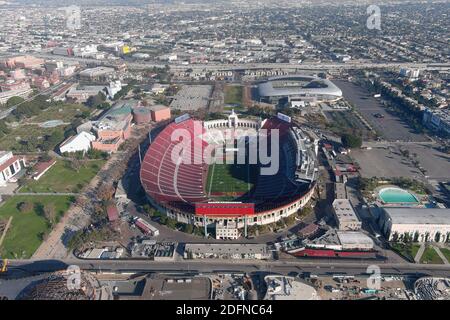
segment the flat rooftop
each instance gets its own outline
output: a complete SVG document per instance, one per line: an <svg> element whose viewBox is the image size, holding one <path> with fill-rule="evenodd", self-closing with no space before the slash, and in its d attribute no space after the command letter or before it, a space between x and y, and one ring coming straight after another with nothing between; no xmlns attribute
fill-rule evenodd
<svg viewBox="0 0 450 320"><path fill-rule="evenodd" d="M272 275L274 276L266 276L264 279L266 283L267 287L266 294L264 300L316 300L320 299L317 292L315 288L292 277L278 276Z"/></svg>
<svg viewBox="0 0 450 320"><path fill-rule="evenodd" d="M154 106L150 106L149 109L153 111L157 111L164 110L168 109L170 107L163 105L152 105Z"/></svg>
<svg viewBox="0 0 450 320"><path fill-rule="evenodd" d="M238 243L232 244L227 243L213 244L194 244L190 243L185 245L185 250L190 251L194 253L205 253L228 254L253 254L258 253L265 254L269 251L265 244L236 244Z"/></svg>
<svg viewBox="0 0 450 320"><path fill-rule="evenodd" d="M373 247L373 242L371 238L363 233L358 231L337 231L337 233L340 243L344 245L366 245L370 246L371 244Z"/></svg>
<svg viewBox="0 0 450 320"><path fill-rule="evenodd" d="M355 212L351 203L348 199L337 199L333 201L333 208L335 212L336 215L340 221L359 221L359 220Z"/></svg>
<svg viewBox="0 0 450 320"><path fill-rule="evenodd" d="M184 277L176 276L172 277L168 276L161 276L159 275L154 277L147 277L141 280L115 281L110 283L111 286L116 288L115 292L116 296L119 300L208 300L210 299L212 287L211 282L207 277Z"/></svg>
<svg viewBox="0 0 450 320"><path fill-rule="evenodd" d="M384 207L383 209L386 214L393 224L431 224L450 225L450 209L434 208L394 208Z"/></svg>

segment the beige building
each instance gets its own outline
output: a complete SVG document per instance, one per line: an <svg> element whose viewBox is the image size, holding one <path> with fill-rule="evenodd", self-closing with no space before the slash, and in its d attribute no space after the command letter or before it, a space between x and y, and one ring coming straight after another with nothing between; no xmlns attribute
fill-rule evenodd
<svg viewBox="0 0 450 320"><path fill-rule="evenodd" d="M216 223L216 239L222 239L220 240L231 239L238 239L240 235L239 230L237 227L237 223L233 221L221 220L220 221Z"/></svg>
<svg viewBox="0 0 450 320"><path fill-rule="evenodd" d="M333 211L337 224L339 230L346 230L348 231L353 230L355 231L361 229L361 222L358 217L351 203L348 199L335 199L333 202Z"/></svg>
<svg viewBox="0 0 450 320"><path fill-rule="evenodd" d="M380 226L387 239L391 241L402 241L406 234L413 242L445 242L450 240L450 209L432 208L393 208L385 207L382 211L380 218Z"/></svg>
<svg viewBox="0 0 450 320"><path fill-rule="evenodd" d="M347 199L347 195L345 183L340 182L336 182L334 185L335 197L335 199Z"/></svg>

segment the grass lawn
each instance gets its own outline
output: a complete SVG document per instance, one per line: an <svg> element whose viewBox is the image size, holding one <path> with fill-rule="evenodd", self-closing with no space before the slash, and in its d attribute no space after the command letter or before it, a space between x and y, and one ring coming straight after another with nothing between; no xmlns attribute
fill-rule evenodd
<svg viewBox="0 0 450 320"><path fill-rule="evenodd" d="M445 257L446 257L447 261L449 261L450 263L450 249L446 248L440 248L440 250Z"/></svg>
<svg viewBox="0 0 450 320"><path fill-rule="evenodd" d="M53 120L61 120L64 122L72 122L76 115L80 115L85 111L90 111L90 108L84 105L80 104L63 104L59 105L52 106L47 109L43 111L38 115L28 120L29 121L35 123L39 123L48 121Z"/></svg>
<svg viewBox="0 0 450 320"><path fill-rule="evenodd" d="M12 224L7 233L4 241L0 250L0 256L7 258L30 258L42 242L43 236L50 231L50 227L47 221L41 211L43 206L47 204L54 204L56 211L58 220L68 209L74 197L66 196L14 196L4 202L0 207L0 219L9 219L10 216L13 216ZM31 212L20 212L17 206L22 202L28 202L33 204L33 208Z"/></svg>
<svg viewBox="0 0 450 320"><path fill-rule="evenodd" d="M243 87L241 86L226 86L224 90L225 95L224 98L224 104L235 105L236 105L237 110L238 109L242 107L243 91Z"/></svg>
<svg viewBox="0 0 450 320"><path fill-rule="evenodd" d="M420 263L435 264L443 264L443 262L433 247L429 246L427 246L420 260Z"/></svg>
<svg viewBox="0 0 450 320"><path fill-rule="evenodd" d="M391 243L391 247L401 255L410 260L410 261L414 261L414 259L421 245L417 244L413 244L407 243L408 244L398 243Z"/></svg>
<svg viewBox="0 0 450 320"><path fill-rule="evenodd" d="M351 111L332 111L326 113L327 117L331 119L330 124L331 122L331 130L336 133L341 133L346 130L351 129L360 131L363 135L363 137L372 137L372 134L355 114Z"/></svg>
<svg viewBox="0 0 450 320"><path fill-rule="evenodd" d="M20 193L37 192L41 192L45 193L50 192L58 192L62 193L66 192L71 193L75 193L80 192L83 187L90 182L105 162L104 160L95 160L85 161L84 165L79 170L79 172L71 168L69 161L57 160L57 163L37 181L32 180L20 189Z"/></svg>
<svg viewBox="0 0 450 320"><path fill-rule="evenodd" d="M11 128L11 132L4 136L0 140L0 150L8 150L21 152L28 151L35 151L33 150L28 150L26 145L22 142L27 141L32 141L41 142L46 135L51 135L54 131L60 131L62 136L64 132L64 126L60 126L52 128L42 128L37 125L21 125L15 128Z"/></svg>
<svg viewBox="0 0 450 320"><path fill-rule="evenodd" d="M206 189L212 194L217 193L237 193L248 192L253 186L256 180L258 171L256 165L239 164L211 164L209 167Z"/></svg>

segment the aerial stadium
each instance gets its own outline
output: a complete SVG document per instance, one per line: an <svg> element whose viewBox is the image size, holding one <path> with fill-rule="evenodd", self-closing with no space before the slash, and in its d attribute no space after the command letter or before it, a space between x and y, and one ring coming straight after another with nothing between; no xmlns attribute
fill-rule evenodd
<svg viewBox="0 0 450 320"><path fill-rule="evenodd" d="M334 83L329 80L313 76L301 75L291 75L287 76L281 76L269 78L267 81L258 85L258 92L261 100L270 103L278 103L283 99L289 102L299 101L312 103L336 101L342 98L342 91Z"/></svg>
<svg viewBox="0 0 450 320"><path fill-rule="evenodd" d="M161 212L180 222L206 228L215 228L216 238L222 239L237 238L240 234L237 230L242 229L247 236L247 226L269 224L295 213L309 202L315 189L318 172L317 154L318 150L318 138L312 133L307 133L294 125L289 117L280 113L275 117L267 119L241 119L233 111L227 119L204 121L192 119L187 114L179 117L169 124L153 139L142 161L140 175L141 183L151 204Z"/></svg>

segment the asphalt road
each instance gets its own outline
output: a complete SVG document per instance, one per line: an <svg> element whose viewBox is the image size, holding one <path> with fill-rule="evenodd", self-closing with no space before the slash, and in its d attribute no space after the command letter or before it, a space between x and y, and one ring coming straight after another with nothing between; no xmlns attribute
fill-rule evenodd
<svg viewBox="0 0 450 320"><path fill-rule="evenodd" d="M32 274L43 272L48 272L66 269L68 265L77 265L83 270L106 273L125 273L148 272L171 273L243 273L266 272L283 274L307 272L321 276L337 274L358 275L367 274L367 268L371 265L378 265L382 275L422 276L426 275L441 276L450 276L450 265L431 265L404 263L385 263L377 261L359 260L346 261L340 260L299 260L292 261L263 261L257 260L253 261L229 260L188 260L172 262L161 262L138 260L67 260L63 261L57 260L14 260L10 262L8 273L9 276Z"/></svg>

